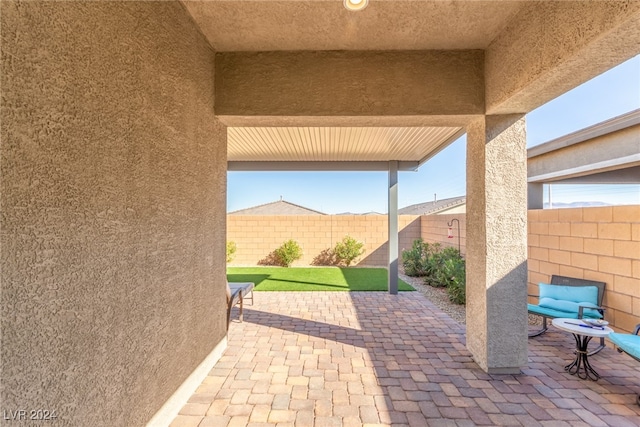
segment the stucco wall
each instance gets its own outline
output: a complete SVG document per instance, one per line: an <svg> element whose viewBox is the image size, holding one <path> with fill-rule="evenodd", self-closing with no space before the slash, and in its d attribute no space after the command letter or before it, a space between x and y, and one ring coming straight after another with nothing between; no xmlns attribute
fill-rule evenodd
<svg viewBox="0 0 640 427"><path fill-rule="evenodd" d="M224 129L215 124L213 113L214 55L179 3L175 2L1 2L2 59L1 166L2 178L1 255L2 267L1 342L2 364L0 411L39 410L57 411L57 426L143 426L226 333L224 283L226 156Z"/></svg>
<svg viewBox="0 0 640 427"><path fill-rule="evenodd" d="M220 96L216 98L216 110L220 115L243 116L396 116L481 114L484 110L484 82L483 77L484 55L481 50L430 51L334 51L218 52L216 58L217 88ZM429 82L429 84L416 84L416 82Z"/></svg>
<svg viewBox="0 0 640 427"><path fill-rule="evenodd" d="M295 239L303 249L303 258L295 262L294 266L312 265L316 257L324 250L333 248L346 234L365 244L365 252L357 264L361 266L388 266L388 224L386 215L353 215L261 216L229 215L227 239L236 243L237 251L231 265L256 265L288 239ZM402 215L399 219L400 236L399 241L399 253L405 248L410 248L413 241L420 234L420 222L418 216Z"/></svg>
<svg viewBox="0 0 640 427"><path fill-rule="evenodd" d="M640 8L640 1L546 1L543 7L534 2L524 6L485 50L486 111L490 114L504 114L531 111L582 83L601 74L624 61L638 54L637 27L637 13Z"/></svg>

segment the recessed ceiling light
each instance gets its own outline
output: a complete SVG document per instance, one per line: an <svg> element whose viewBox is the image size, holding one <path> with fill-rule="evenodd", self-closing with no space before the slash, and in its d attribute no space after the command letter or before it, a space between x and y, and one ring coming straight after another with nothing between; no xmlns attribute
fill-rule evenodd
<svg viewBox="0 0 640 427"><path fill-rule="evenodd" d="M344 5L346 9L353 11L363 10L368 4L368 0L344 0Z"/></svg>

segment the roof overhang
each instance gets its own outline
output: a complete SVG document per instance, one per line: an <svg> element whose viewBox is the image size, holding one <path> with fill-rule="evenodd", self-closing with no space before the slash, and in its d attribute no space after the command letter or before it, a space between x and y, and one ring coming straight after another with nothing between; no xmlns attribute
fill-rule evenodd
<svg viewBox="0 0 640 427"><path fill-rule="evenodd" d="M528 183L636 184L640 184L640 109L638 109L529 149L528 154Z"/></svg>

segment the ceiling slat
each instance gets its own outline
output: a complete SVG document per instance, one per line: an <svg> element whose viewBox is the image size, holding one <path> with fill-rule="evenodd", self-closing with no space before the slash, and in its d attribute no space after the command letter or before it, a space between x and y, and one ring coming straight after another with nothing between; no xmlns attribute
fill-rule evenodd
<svg viewBox="0 0 640 427"><path fill-rule="evenodd" d="M255 161L295 161L299 162L318 161L387 161L391 160L416 161L429 157L430 153L441 149L442 145L462 129L457 127L286 127L229 127L228 132L228 160L248 162Z"/></svg>

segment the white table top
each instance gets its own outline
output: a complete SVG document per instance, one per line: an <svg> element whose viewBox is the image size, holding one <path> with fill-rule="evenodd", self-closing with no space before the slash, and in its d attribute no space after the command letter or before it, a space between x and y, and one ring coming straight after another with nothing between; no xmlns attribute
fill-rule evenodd
<svg viewBox="0 0 640 427"><path fill-rule="evenodd" d="M604 337L613 332L613 329L607 326L603 329L586 327L588 324L579 319L565 318L557 318L552 320L552 325L562 330L579 335L597 337ZM578 326L583 325L585 326Z"/></svg>

